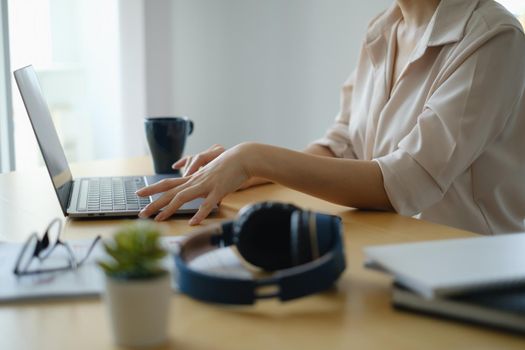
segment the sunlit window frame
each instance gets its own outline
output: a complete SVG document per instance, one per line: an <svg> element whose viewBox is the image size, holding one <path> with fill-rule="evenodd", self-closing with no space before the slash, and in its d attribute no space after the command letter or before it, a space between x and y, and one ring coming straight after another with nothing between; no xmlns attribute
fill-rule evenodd
<svg viewBox="0 0 525 350"><path fill-rule="evenodd" d="M9 33L7 0L0 0L0 26L1 30L0 37L0 173L11 171L15 170L15 163L13 131L12 109L11 78L11 74L9 48Z"/></svg>

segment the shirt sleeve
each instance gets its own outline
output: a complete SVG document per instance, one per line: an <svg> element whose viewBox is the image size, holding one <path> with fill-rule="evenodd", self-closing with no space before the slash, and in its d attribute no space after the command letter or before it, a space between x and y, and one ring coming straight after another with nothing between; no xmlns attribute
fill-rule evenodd
<svg viewBox="0 0 525 350"><path fill-rule="evenodd" d="M523 97L525 78L525 40L523 33L514 28L510 27L484 41L478 40L479 46L474 49L470 46L471 51L451 62L451 71L438 82L438 86L430 97L411 132L399 142L397 150L390 154L376 159L382 171L385 189L392 205L398 213L405 215L415 215L441 199L458 176L466 171L472 164L501 134L511 117L525 117L518 114L518 103Z"/></svg>
<svg viewBox="0 0 525 350"><path fill-rule="evenodd" d="M352 93L355 80L355 72L348 77L344 84L341 91L341 102L340 111L336 117L334 122L326 132L323 138L317 140L312 143L328 147L338 158L348 158L355 159L356 157L353 150L351 140L349 134L349 127Z"/></svg>

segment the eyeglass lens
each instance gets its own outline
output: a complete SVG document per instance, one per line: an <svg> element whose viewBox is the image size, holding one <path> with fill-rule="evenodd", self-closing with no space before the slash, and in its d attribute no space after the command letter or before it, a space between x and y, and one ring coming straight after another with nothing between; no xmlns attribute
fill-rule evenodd
<svg viewBox="0 0 525 350"><path fill-rule="evenodd" d="M31 263L37 252L39 242L38 238L36 234L32 234L26 242L20 255L17 262L16 266L19 271L27 271Z"/></svg>
<svg viewBox="0 0 525 350"><path fill-rule="evenodd" d="M59 219L53 219L48 226L45 231L41 241L41 245L40 249L39 258L44 259L48 257L55 248L59 241L61 230L62 224Z"/></svg>

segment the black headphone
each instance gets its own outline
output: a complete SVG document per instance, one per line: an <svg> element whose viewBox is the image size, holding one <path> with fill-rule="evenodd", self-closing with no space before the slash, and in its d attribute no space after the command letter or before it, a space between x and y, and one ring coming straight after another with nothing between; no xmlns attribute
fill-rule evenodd
<svg viewBox="0 0 525 350"><path fill-rule="evenodd" d="M218 225L209 226L189 236L181 243L179 253L175 255L177 283L181 291L199 300L229 304L252 304L258 299L277 297L282 301L294 299L324 290L332 286L346 268L342 236L341 218L335 216L302 210L294 205L272 202L262 202L243 208L236 221L228 221ZM197 257L212 250L234 244L241 256L249 263L264 270L274 272L268 277L254 279L217 276L189 268L188 262Z"/></svg>

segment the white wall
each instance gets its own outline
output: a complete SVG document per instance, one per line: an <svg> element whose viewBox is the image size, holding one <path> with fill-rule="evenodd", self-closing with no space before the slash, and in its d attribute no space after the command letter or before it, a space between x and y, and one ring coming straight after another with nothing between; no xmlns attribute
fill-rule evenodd
<svg viewBox="0 0 525 350"><path fill-rule="evenodd" d="M339 108L339 87L354 67L368 21L390 4L392 0L363 1L334 0L158 0L146 2L146 39L153 42L147 43L147 60L148 114L180 114L188 116L196 122L195 134L189 140L187 152L197 152L215 142L230 146L246 140L255 140L300 149L313 140L321 136L332 121ZM158 21L169 21L171 16L171 23L163 25ZM162 14L153 18L152 13Z"/></svg>

